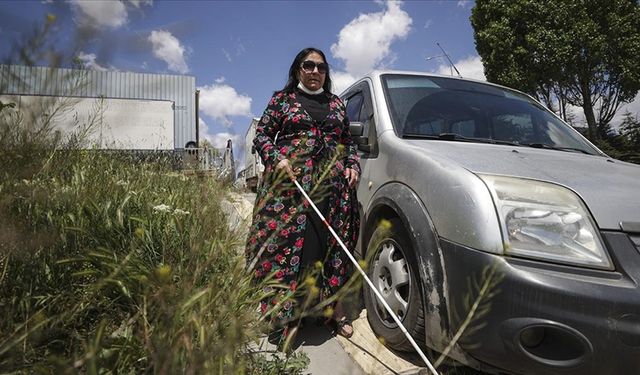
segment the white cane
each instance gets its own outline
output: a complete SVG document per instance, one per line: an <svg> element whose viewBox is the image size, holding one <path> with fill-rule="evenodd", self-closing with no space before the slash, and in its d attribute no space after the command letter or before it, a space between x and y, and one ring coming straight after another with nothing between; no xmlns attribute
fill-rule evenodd
<svg viewBox="0 0 640 375"><path fill-rule="evenodd" d="M296 179L292 180L309 203L333 236L338 242L351 261L365 280L378 299L383 305L387 311L392 317L395 322L400 328L427 366L433 375L438 375L436 370L400 321L396 314L395 314L374 285L360 266L356 260L330 225L311 199L304 190Z"/></svg>

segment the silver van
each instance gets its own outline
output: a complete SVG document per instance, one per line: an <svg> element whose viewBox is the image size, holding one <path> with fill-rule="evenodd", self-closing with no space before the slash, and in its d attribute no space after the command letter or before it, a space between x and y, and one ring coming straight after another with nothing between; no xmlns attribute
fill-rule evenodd
<svg viewBox="0 0 640 375"><path fill-rule="evenodd" d="M417 341L441 353L460 331L450 356L463 363L487 372L527 374L623 374L640 372L640 166L611 159L572 128L532 98L516 90L484 82L412 72L376 71L359 80L340 96L345 100L353 136L361 152L362 175L358 191L362 220L359 255L369 260L368 274ZM409 343L369 290L364 290L365 304L371 328L393 349L411 350Z"/></svg>

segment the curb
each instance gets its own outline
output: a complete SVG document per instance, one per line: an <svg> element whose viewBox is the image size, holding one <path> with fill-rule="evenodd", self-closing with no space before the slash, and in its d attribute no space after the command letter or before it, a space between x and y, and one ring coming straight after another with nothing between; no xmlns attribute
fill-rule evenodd
<svg viewBox="0 0 640 375"><path fill-rule="evenodd" d="M363 310L358 318L353 321L354 333L352 337L348 339L337 335L338 341L348 355L362 368L365 373L378 375L395 374L428 374L424 368L419 367L399 357L394 353L383 345L373 333L366 318L366 310Z"/></svg>

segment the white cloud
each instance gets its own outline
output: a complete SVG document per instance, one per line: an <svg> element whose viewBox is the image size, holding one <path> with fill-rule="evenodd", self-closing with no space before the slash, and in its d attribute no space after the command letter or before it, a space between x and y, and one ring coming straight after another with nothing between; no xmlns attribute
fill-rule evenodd
<svg viewBox="0 0 640 375"><path fill-rule="evenodd" d="M629 112L635 116L640 116L640 93L638 93L634 100L629 103L621 105L618 109L614 117L611 121L611 125L617 130L624 118L625 112Z"/></svg>
<svg viewBox="0 0 640 375"><path fill-rule="evenodd" d="M232 62L232 59L231 55L227 50L223 48L222 51L226 59L230 62Z"/></svg>
<svg viewBox="0 0 640 375"><path fill-rule="evenodd" d="M566 109L567 114L570 119L569 123L573 126L578 127L587 127L586 118L583 111L582 107L578 106L574 106L570 104L567 104Z"/></svg>
<svg viewBox="0 0 640 375"><path fill-rule="evenodd" d="M213 146L217 148L225 148L228 140L232 140L232 147L234 148L234 152L238 150L238 146L242 139L240 135L228 133L229 132L223 132L217 133L212 135L209 139Z"/></svg>
<svg viewBox="0 0 640 375"><path fill-rule="evenodd" d="M106 0L82 1L84 0L71 0L71 5L77 16L76 20L80 25L94 26L100 28L104 27L113 28L117 28L127 23L127 10L124 3L119 0L110 1Z"/></svg>
<svg viewBox="0 0 640 375"><path fill-rule="evenodd" d="M338 42L330 46L333 57L344 60L347 74L360 76L381 65L386 58L393 55L390 48L393 41L405 38L408 34L413 20L405 11L400 8L401 2L387 1L386 5L387 9L381 12L365 14L361 14L341 29L338 36Z"/></svg>
<svg viewBox="0 0 640 375"><path fill-rule="evenodd" d="M242 43L238 43L238 45L236 47L236 56L240 56L246 53L246 49L244 45Z"/></svg>
<svg viewBox="0 0 640 375"><path fill-rule="evenodd" d="M129 0L130 3L137 8L140 8L141 5L151 5L153 4L153 0Z"/></svg>
<svg viewBox="0 0 640 375"><path fill-rule="evenodd" d="M457 2L457 7L462 7L464 8L470 3L472 2L469 0L461 0Z"/></svg>
<svg viewBox="0 0 640 375"><path fill-rule="evenodd" d="M222 48L221 50L228 62L232 62L237 58L245 54L247 50L243 43L239 40L234 41L235 45L235 48L232 47L228 49L226 48ZM235 49L235 53L233 52Z"/></svg>
<svg viewBox="0 0 640 375"><path fill-rule="evenodd" d="M164 61L168 64L168 69L183 74L187 73L189 70L185 60L185 49L181 44L179 40L169 32L164 30L153 30L148 39L152 43L154 56Z"/></svg>
<svg viewBox="0 0 640 375"><path fill-rule="evenodd" d="M207 123L200 118L199 121L199 127L200 139L205 139L209 141L215 148L225 148L229 139L231 140L234 149L234 153L241 147L242 143L242 138L240 135L227 132L214 133L209 127Z"/></svg>
<svg viewBox="0 0 640 375"><path fill-rule="evenodd" d="M479 56L470 56L466 58L458 61L454 63L456 67L460 73L464 78L468 78L480 80L486 80L484 73L484 69L481 60ZM442 64L437 68L436 73L446 75L451 75L452 67L448 64ZM457 75L454 69L453 71L453 75Z"/></svg>
<svg viewBox="0 0 640 375"><path fill-rule="evenodd" d="M92 53L87 54L81 51L78 55L77 57L83 64L85 68L92 70L104 71L108 69L100 65L96 62L96 55Z"/></svg>
<svg viewBox="0 0 640 375"><path fill-rule="evenodd" d="M341 93L346 89L353 83L356 81L357 77L348 73L339 71L335 71L331 73L332 85L332 92L339 95Z"/></svg>
<svg viewBox="0 0 640 375"><path fill-rule="evenodd" d="M635 115L640 115L640 93L638 93L634 100L629 103L621 105L618 109L615 115L610 123L613 129L618 130L620 125L624 119L624 115L627 111ZM568 105L568 110L575 116L573 121L576 126L586 127L587 123L583 108L579 106ZM596 117L598 108L596 108L595 110Z"/></svg>
<svg viewBox="0 0 640 375"><path fill-rule="evenodd" d="M616 119L617 118L619 117L619 121L623 120L624 113L628 111L635 115L639 115L640 113L640 93L638 93L638 94L633 101L627 104L622 105L619 109L616 115Z"/></svg>
<svg viewBox="0 0 640 375"><path fill-rule="evenodd" d="M251 106L252 98L246 95L240 94L232 87L224 83L223 78L218 78L214 83L208 86L199 87L200 93L200 110L205 114L217 120L222 121L225 126L229 127L233 124L229 117L232 116L239 116L252 117L251 110Z"/></svg>
<svg viewBox="0 0 640 375"><path fill-rule="evenodd" d="M209 135L209 127L207 123L200 117L199 120L199 134L201 138Z"/></svg>
<svg viewBox="0 0 640 375"><path fill-rule="evenodd" d="M629 111L635 114L640 114L640 93L638 93L634 100L626 106Z"/></svg>
<svg viewBox="0 0 640 375"><path fill-rule="evenodd" d="M123 0L69 0L70 5L76 16L75 20L79 25L95 28L117 28L125 25L128 21L128 14L127 3ZM133 6L138 9L142 6L149 6L153 4L153 0L128 0L129 7ZM54 1L44 0L46 4Z"/></svg>
<svg viewBox="0 0 640 375"><path fill-rule="evenodd" d="M426 29L428 29L433 23L434 22L430 19L428 19L425 23L423 27Z"/></svg>

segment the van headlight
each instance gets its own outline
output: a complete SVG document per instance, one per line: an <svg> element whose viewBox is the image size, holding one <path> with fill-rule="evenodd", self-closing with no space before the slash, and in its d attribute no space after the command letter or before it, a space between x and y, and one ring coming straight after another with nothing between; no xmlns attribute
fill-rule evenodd
<svg viewBox="0 0 640 375"><path fill-rule="evenodd" d="M505 244L505 254L573 265L612 270L612 263L599 235L594 220L580 198L572 190L555 184L519 178L489 175L478 175L488 187L494 199L502 229L502 233Z"/></svg>

